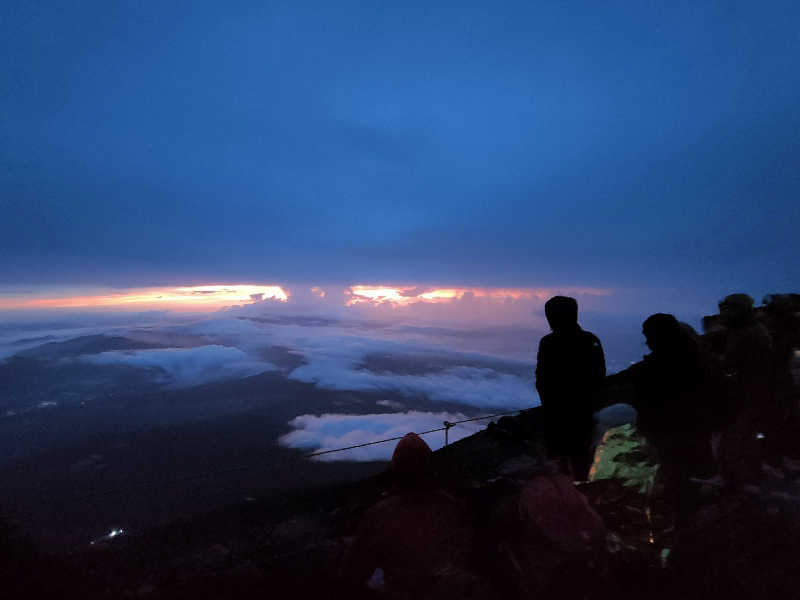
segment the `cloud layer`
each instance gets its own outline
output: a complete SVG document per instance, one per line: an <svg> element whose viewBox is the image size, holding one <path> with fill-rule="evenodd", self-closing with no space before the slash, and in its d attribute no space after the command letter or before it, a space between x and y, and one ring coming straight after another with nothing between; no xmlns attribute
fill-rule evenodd
<svg viewBox="0 0 800 600"><path fill-rule="evenodd" d="M332 390L391 391L410 397L423 396L432 400L459 403L482 407L528 407L539 403L532 382L519 376L518 372L533 368L509 360L509 371L503 371L499 365L482 366L492 359L486 356L460 354L454 349L464 345L464 339L447 340L441 335L422 334L416 331L401 331L391 328L375 326L340 326L259 325L240 321L232 324L230 331L244 337L247 344L268 343L287 347L304 358L305 363L292 371L289 378ZM450 356L455 364L448 368L410 374L371 371L362 365L368 355L392 356L399 363L413 365ZM225 323L216 323L204 331L216 331L218 335L224 335Z"/></svg>
<svg viewBox="0 0 800 600"><path fill-rule="evenodd" d="M175 348L104 352L96 355L83 356L83 360L102 365L118 364L147 369L157 369L163 373L165 383L175 387L185 387L220 380L242 378L278 368L273 365L254 359L243 351L236 348L217 345L209 345L192 348Z"/></svg>
<svg viewBox="0 0 800 600"><path fill-rule="evenodd" d="M490 356L460 352L469 339L458 336L448 338L443 332L394 327L367 322L327 322L321 323L287 320L278 322L224 318L197 322L183 329L195 335L203 335L215 343L235 346L253 355L270 346L285 347L305 361L288 375L290 379L314 384L325 389L345 391L390 391L409 397L424 397L431 400L458 403L481 407L521 408L536 405L538 400L531 380L519 374L533 372L530 364L510 359L498 360ZM364 360L370 355L391 356L396 365L415 368L411 374L388 371L375 372L364 367ZM448 359L447 368L428 369L425 364Z"/></svg>
<svg viewBox="0 0 800 600"><path fill-rule="evenodd" d="M523 408L536 405L538 400L531 384L516 376L485 368L461 366L425 375L404 375L376 373L363 369L349 369L341 362L327 359L317 359L294 370L290 375L292 379L313 383L322 388L337 390L378 391L392 391L409 397L423 396L432 400L466 404L479 407Z"/></svg>
<svg viewBox="0 0 800 600"><path fill-rule="evenodd" d="M420 432L442 427L445 420L451 422L467 418L462 413L408 411L403 413L357 415L343 414L301 415L291 420L288 424L295 429L278 440L281 445L315 451L331 450L404 435L409 432ZM344 460L357 461L390 460L397 441L377 444L319 456L316 460L327 461L339 461ZM460 424L449 430L449 442L460 440L486 427L487 420ZM434 432L423 437L433 451L444 446L444 432Z"/></svg>

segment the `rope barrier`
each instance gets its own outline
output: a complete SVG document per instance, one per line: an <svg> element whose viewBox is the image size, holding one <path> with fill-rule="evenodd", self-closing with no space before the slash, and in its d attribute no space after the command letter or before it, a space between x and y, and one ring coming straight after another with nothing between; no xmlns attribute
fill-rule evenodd
<svg viewBox="0 0 800 600"><path fill-rule="evenodd" d="M445 445L448 446L448 433L450 428L462 423L486 419L503 416L509 416L520 411L511 411L513 412L496 414L470 418L452 422L444 421L444 427L438 428L416 433L421 436L440 431L445 431ZM403 435L364 443L346 447L315 452L305 455L306 459L326 454L340 452L357 448L388 442L402 439Z"/></svg>

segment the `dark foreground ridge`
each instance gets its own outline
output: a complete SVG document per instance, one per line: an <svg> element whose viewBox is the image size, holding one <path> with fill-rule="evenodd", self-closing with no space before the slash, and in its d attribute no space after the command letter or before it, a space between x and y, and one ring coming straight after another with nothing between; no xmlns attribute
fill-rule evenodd
<svg viewBox="0 0 800 600"><path fill-rule="evenodd" d="M721 478L694 478L696 502L687 523L676 529L665 503L659 468L631 423L608 427L596 452L588 482L576 484L579 502L566 489L533 497L531 482L560 482L545 454L542 412L536 407L517 416L499 418L482 431L432 454L431 475L436 488L465 510L472 530L462 571L446 573L420 597L441 598L704 598L793 598L800 593L800 434L788 430L780 462L763 463L757 483L728 487ZM104 539L66 555L46 555L7 528L0 530L0 573L4 597L121 598L259 598L283 595L293 598L402 598L383 586L382 573L375 572L367 587L344 576L349 551L366 512L398 491L392 472L387 471L360 481L253 499L198 517L171 523L153 530ZM705 321L705 342L716 344L721 327L715 315ZM602 405L628 401L625 385L613 385ZM795 314L800 311L800 296L781 296ZM552 497L563 499L560 512L546 503ZM771 315L762 308L756 312L766 322ZM541 511L532 515L524 513L533 506ZM601 547L593 542L602 531Z"/></svg>

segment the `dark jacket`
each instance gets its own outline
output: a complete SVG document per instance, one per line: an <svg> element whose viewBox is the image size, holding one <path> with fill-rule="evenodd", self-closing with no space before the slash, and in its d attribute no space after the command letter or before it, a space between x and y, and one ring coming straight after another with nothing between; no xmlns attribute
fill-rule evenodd
<svg viewBox="0 0 800 600"><path fill-rule="evenodd" d="M552 417L562 420L591 421L594 410L593 400L605 376L605 362L603 350L599 340L595 335L577 326L573 329L551 333L543 337L540 343L537 357L536 376L536 387L545 411Z"/></svg>

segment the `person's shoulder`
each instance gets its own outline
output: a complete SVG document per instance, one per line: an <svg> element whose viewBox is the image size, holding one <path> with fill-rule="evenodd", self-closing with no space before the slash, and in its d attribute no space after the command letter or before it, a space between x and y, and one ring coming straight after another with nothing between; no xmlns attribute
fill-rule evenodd
<svg viewBox="0 0 800 600"><path fill-rule="evenodd" d="M543 336L540 340L539 344L540 348L551 344L556 340L555 335L555 334L551 332Z"/></svg>
<svg viewBox="0 0 800 600"><path fill-rule="evenodd" d="M581 330L581 334L582 338L587 344L592 346L601 347L601 343L598 337L594 333L585 330Z"/></svg>

